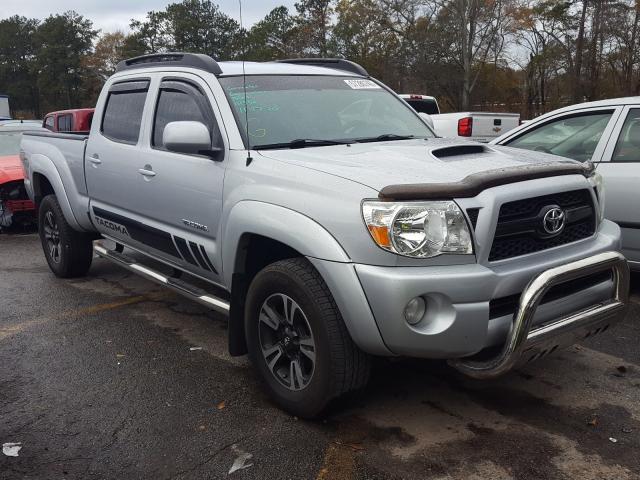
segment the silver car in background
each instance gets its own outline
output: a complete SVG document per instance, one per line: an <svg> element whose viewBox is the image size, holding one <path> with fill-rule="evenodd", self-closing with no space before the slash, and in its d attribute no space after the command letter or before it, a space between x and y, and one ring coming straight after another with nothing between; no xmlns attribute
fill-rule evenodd
<svg viewBox="0 0 640 480"><path fill-rule="evenodd" d="M621 225L623 235L623 252L633 270L640 271L640 185L640 97L627 97L579 104L552 111L495 139L490 143L560 155L583 162L593 161L604 180L605 204L605 217Z"/></svg>

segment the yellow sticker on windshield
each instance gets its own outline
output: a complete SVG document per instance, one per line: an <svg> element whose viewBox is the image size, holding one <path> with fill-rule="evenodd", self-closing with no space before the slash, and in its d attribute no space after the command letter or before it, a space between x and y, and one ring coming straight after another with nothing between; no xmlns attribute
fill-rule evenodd
<svg viewBox="0 0 640 480"><path fill-rule="evenodd" d="M353 89L380 89L381 87L373 81L365 79L344 79L344 82L348 85Z"/></svg>

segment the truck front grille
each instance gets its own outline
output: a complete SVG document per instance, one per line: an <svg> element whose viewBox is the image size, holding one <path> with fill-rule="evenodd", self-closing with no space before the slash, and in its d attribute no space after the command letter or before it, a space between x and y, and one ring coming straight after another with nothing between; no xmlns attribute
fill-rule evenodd
<svg viewBox="0 0 640 480"><path fill-rule="evenodd" d="M540 305L543 305L559 299L564 298L602 283L612 280L612 273L608 271L606 272L601 272L559 284L551 288L544 296L541 300ZM521 294L521 293L493 299L490 301L489 318L492 319L514 314L518 308Z"/></svg>
<svg viewBox="0 0 640 480"><path fill-rule="evenodd" d="M592 236L595 232L596 215L591 193L586 189L571 191L524 199L506 203L501 206L496 227L496 232L489 256L489 261L496 261L536 252L577 241ZM565 226L559 233L552 235L544 230L544 214L547 208L552 206L558 206L564 211L565 219Z"/></svg>

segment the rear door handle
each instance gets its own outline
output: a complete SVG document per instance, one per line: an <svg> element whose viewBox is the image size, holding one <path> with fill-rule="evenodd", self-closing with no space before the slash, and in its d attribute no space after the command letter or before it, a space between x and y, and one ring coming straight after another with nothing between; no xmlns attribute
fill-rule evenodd
<svg viewBox="0 0 640 480"><path fill-rule="evenodd" d="M137 171L140 173L140 174L146 177L153 177L157 174L153 171L148 169L142 168Z"/></svg>
<svg viewBox="0 0 640 480"><path fill-rule="evenodd" d="M89 157L89 161L95 165L101 164L102 162L100 159L98 154L96 153L97 154L93 154Z"/></svg>

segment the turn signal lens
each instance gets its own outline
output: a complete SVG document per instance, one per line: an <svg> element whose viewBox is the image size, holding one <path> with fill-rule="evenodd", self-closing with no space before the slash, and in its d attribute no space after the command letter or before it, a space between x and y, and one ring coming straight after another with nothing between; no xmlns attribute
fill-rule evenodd
<svg viewBox="0 0 640 480"><path fill-rule="evenodd" d="M375 242L379 245L385 247L390 247L391 243L388 230L386 227L371 225L369 225L368 228Z"/></svg>

